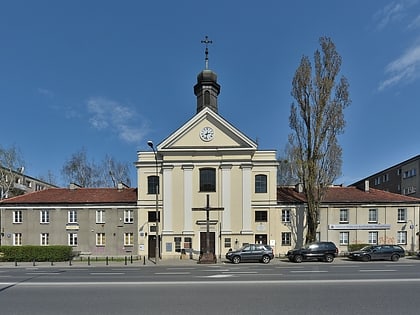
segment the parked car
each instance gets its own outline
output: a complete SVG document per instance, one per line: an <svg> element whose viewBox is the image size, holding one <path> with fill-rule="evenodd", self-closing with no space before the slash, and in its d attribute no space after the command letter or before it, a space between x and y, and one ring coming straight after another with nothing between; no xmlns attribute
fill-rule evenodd
<svg viewBox="0 0 420 315"><path fill-rule="evenodd" d="M372 260L385 260L398 261L400 258L405 256L405 249L398 245L370 245L364 247L360 250L351 252L348 255L349 258L353 260L369 261Z"/></svg>
<svg viewBox="0 0 420 315"><path fill-rule="evenodd" d="M300 263L305 260L315 260L329 262L333 262L334 258L338 255L338 249L333 242L314 242L307 245L301 248L297 249L289 250L286 255L290 261Z"/></svg>
<svg viewBox="0 0 420 315"><path fill-rule="evenodd" d="M274 257L273 249L269 245L257 244L248 244L244 246L237 250L230 250L226 253L226 257L231 263L237 264L241 262L258 261L266 264L270 262Z"/></svg>

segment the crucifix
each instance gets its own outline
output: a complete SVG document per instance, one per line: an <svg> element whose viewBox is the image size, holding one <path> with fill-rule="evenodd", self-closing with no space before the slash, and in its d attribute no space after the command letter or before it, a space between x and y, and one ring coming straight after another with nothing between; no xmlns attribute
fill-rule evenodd
<svg viewBox="0 0 420 315"><path fill-rule="evenodd" d="M209 40L207 35L206 35L204 40L201 40L201 43L204 43L206 47L205 52L205 68L207 71L208 67L208 63L209 65L208 58L208 44L212 44L212 40Z"/></svg>
<svg viewBox="0 0 420 315"><path fill-rule="evenodd" d="M206 211L206 220L197 220L196 223L198 225L206 225L206 246L205 250L206 251L201 254L199 259L199 263L215 263L216 261L216 257L215 252L211 251L210 244L210 225L216 225L218 221L216 220L210 220L210 211L223 211L224 209L225 208L217 207L210 207L210 203L209 196L207 193L206 200L207 200L206 207L202 208L192 208L192 211Z"/></svg>

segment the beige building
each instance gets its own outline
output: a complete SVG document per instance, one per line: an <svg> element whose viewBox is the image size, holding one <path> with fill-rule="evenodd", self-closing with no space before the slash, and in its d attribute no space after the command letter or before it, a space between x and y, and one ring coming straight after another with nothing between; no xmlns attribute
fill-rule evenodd
<svg viewBox="0 0 420 315"><path fill-rule="evenodd" d="M208 238L210 243L210 251L220 258L230 248L238 247L244 243L270 243L268 215L277 205L276 177L277 167L276 152L259 150L256 143L219 115L217 109L217 97L219 90L216 74L209 70L203 70L198 76L198 82L194 89L197 99L197 113L182 126L157 145L155 152L138 152L137 170L139 191L138 196L140 241L140 250L150 257L155 257L156 237L156 179L159 179L158 199L159 223L158 227L160 255L164 257L178 257L184 252L196 255L206 251ZM218 209L209 209L209 225L207 225L207 206Z"/></svg>

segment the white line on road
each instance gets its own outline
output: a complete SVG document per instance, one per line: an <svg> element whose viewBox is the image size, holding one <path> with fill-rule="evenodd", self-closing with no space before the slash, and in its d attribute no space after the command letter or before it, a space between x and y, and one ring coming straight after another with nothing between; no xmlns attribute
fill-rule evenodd
<svg viewBox="0 0 420 315"><path fill-rule="evenodd" d="M326 273L329 271L317 270L307 270L309 271L304 270L300 271L301 270L297 271L299 270L293 270L289 272L294 273Z"/></svg>
<svg viewBox="0 0 420 315"><path fill-rule="evenodd" d="M191 273L189 272L162 272L158 273L153 273L156 275L187 275Z"/></svg>
<svg viewBox="0 0 420 315"><path fill-rule="evenodd" d="M126 273L120 272L93 272L88 274L92 275L123 275Z"/></svg>
<svg viewBox="0 0 420 315"><path fill-rule="evenodd" d="M359 270L359 272L395 272L398 270L394 270L380 269L375 270L373 269L367 269L365 270Z"/></svg>

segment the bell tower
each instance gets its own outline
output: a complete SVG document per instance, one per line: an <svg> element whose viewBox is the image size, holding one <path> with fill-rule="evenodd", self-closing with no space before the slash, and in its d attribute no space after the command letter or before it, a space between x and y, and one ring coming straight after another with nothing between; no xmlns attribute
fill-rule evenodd
<svg viewBox="0 0 420 315"><path fill-rule="evenodd" d="M204 43L206 47L205 50L205 69L197 75L197 83L194 87L194 93L197 98L197 113L200 112L203 108L208 107L217 113L218 109L217 98L220 92L220 86L217 82L217 74L211 70L210 70L208 66L209 62L208 55L208 45L213 43L208 38L208 36L205 36L205 40L202 40L201 43Z"/></svg>

